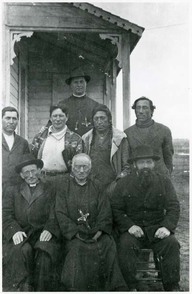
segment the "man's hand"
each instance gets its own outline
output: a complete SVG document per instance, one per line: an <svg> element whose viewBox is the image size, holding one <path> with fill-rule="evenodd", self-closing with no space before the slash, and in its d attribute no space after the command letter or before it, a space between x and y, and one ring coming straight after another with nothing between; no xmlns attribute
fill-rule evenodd
<svg viewBox="0 0 192 294"><path fill-rule="evenodd" d="M45 230L41 233L40 237L40 241L50 241L50 240L52 237L52 235L49 231Z"/></svg>
<svg viewBox="0 0 192 294"><path fill-rule="evenodd" d="M97 239L101 236L102 232L103 231L98 231L94 236L92 239L96 241L97 241Z"/></svg>
<svg viewBox="0 0 192 294"><path fill-rule="evenodd" d="M170 231L166 228L164 227L159 228L156 232L155 235L156 238L163 239L169 236L170 235Z"/></svg>
<svg viewBox="0 0 192 294"><path fill-rule="evenodd" d="M12 238L15 246L16 245L17 245L21 243L22 241L23 243L24 237L27 237L26 233L21 231L20 231L16 233L15 233Z"/></svg>
<svg viewBox="0 0 192 294"><path fill-rule="evenodd" d="M143 236L144 236L144 232L143 231L139 226L135 225L133 225L133 226L129 228L128 232L132 235L133 235L137 238L139 238Z"/></svg>

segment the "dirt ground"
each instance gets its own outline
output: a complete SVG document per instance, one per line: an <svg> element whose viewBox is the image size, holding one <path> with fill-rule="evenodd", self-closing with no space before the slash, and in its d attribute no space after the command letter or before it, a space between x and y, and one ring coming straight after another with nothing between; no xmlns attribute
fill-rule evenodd
<svg viewBox="0 0 192 294"><path fill-rule="evenodd" d="M181 172L177 173L175 172L172 177L175 188L177 192L178 198L180 202L180 206L181 210L180 214L180 218L176 232L176 236L181 246L180 252L181 256L181 274L180 272L181 278L180 284L182 292L183 291L189 291L189 174L187 173Z"/></svg>

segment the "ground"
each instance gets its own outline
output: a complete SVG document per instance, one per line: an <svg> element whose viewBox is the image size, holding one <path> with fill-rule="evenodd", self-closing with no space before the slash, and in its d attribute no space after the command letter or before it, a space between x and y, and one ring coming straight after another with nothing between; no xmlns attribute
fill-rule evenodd
<svg viewBox="0 0 192 294"><path fill-rule="evenodd" d="M178 196L180 203L181 211L180 218L176 232L176 236L180 243L181 247L180 251L181 255L181 278L180 285L182 290L185 291L189 291L189 179L188 175L184 175L178 174L173 177L173 178L174 183Z"/></svg>

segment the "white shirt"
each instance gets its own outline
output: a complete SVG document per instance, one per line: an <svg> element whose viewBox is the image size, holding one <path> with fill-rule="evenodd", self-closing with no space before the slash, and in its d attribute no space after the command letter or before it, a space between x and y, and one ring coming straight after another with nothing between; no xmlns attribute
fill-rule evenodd
<svg viewBox="0 0 192 294"><path fill-rule="evenodd" d="M14 143L14 134L10 135L8 135L4 133L3 134L5 139L10 151L11 151L12 148Z"/></svg>
<svg viewBox="0 0 192 294"><path fill-rule="evenodd" d="M49 130L49 134L45 142L42 154L42 158L41 159L43 160L44 164L43 170L50 171L67 171L67 168L62 155L62 151L64 150L65 144L65 136L67 128L67 126L62 130L61 131L56 133L52 133L52 126L50 126Z"/></svg>

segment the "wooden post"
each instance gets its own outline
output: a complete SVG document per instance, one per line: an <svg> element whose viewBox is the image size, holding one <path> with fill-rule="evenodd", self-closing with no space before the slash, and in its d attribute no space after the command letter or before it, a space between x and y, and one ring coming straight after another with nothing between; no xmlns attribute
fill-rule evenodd
<svg viewBox="0 0 192 294"><path fill-rule="evenodd" d="M112 67L111 74L112 72L111 81L111 106L112 122L114 127L116 127L116 67L114 59L112 63Z"/></svg>
<svg viewBox="0 0 192 294"><path fill-rule="evenodd" d="M121 46L122 54L122 79L123 97L123 128L124 130L128 127L130 126L130 42L129 33L127 34L123 34L122 37L122 42Z"/></svg>

